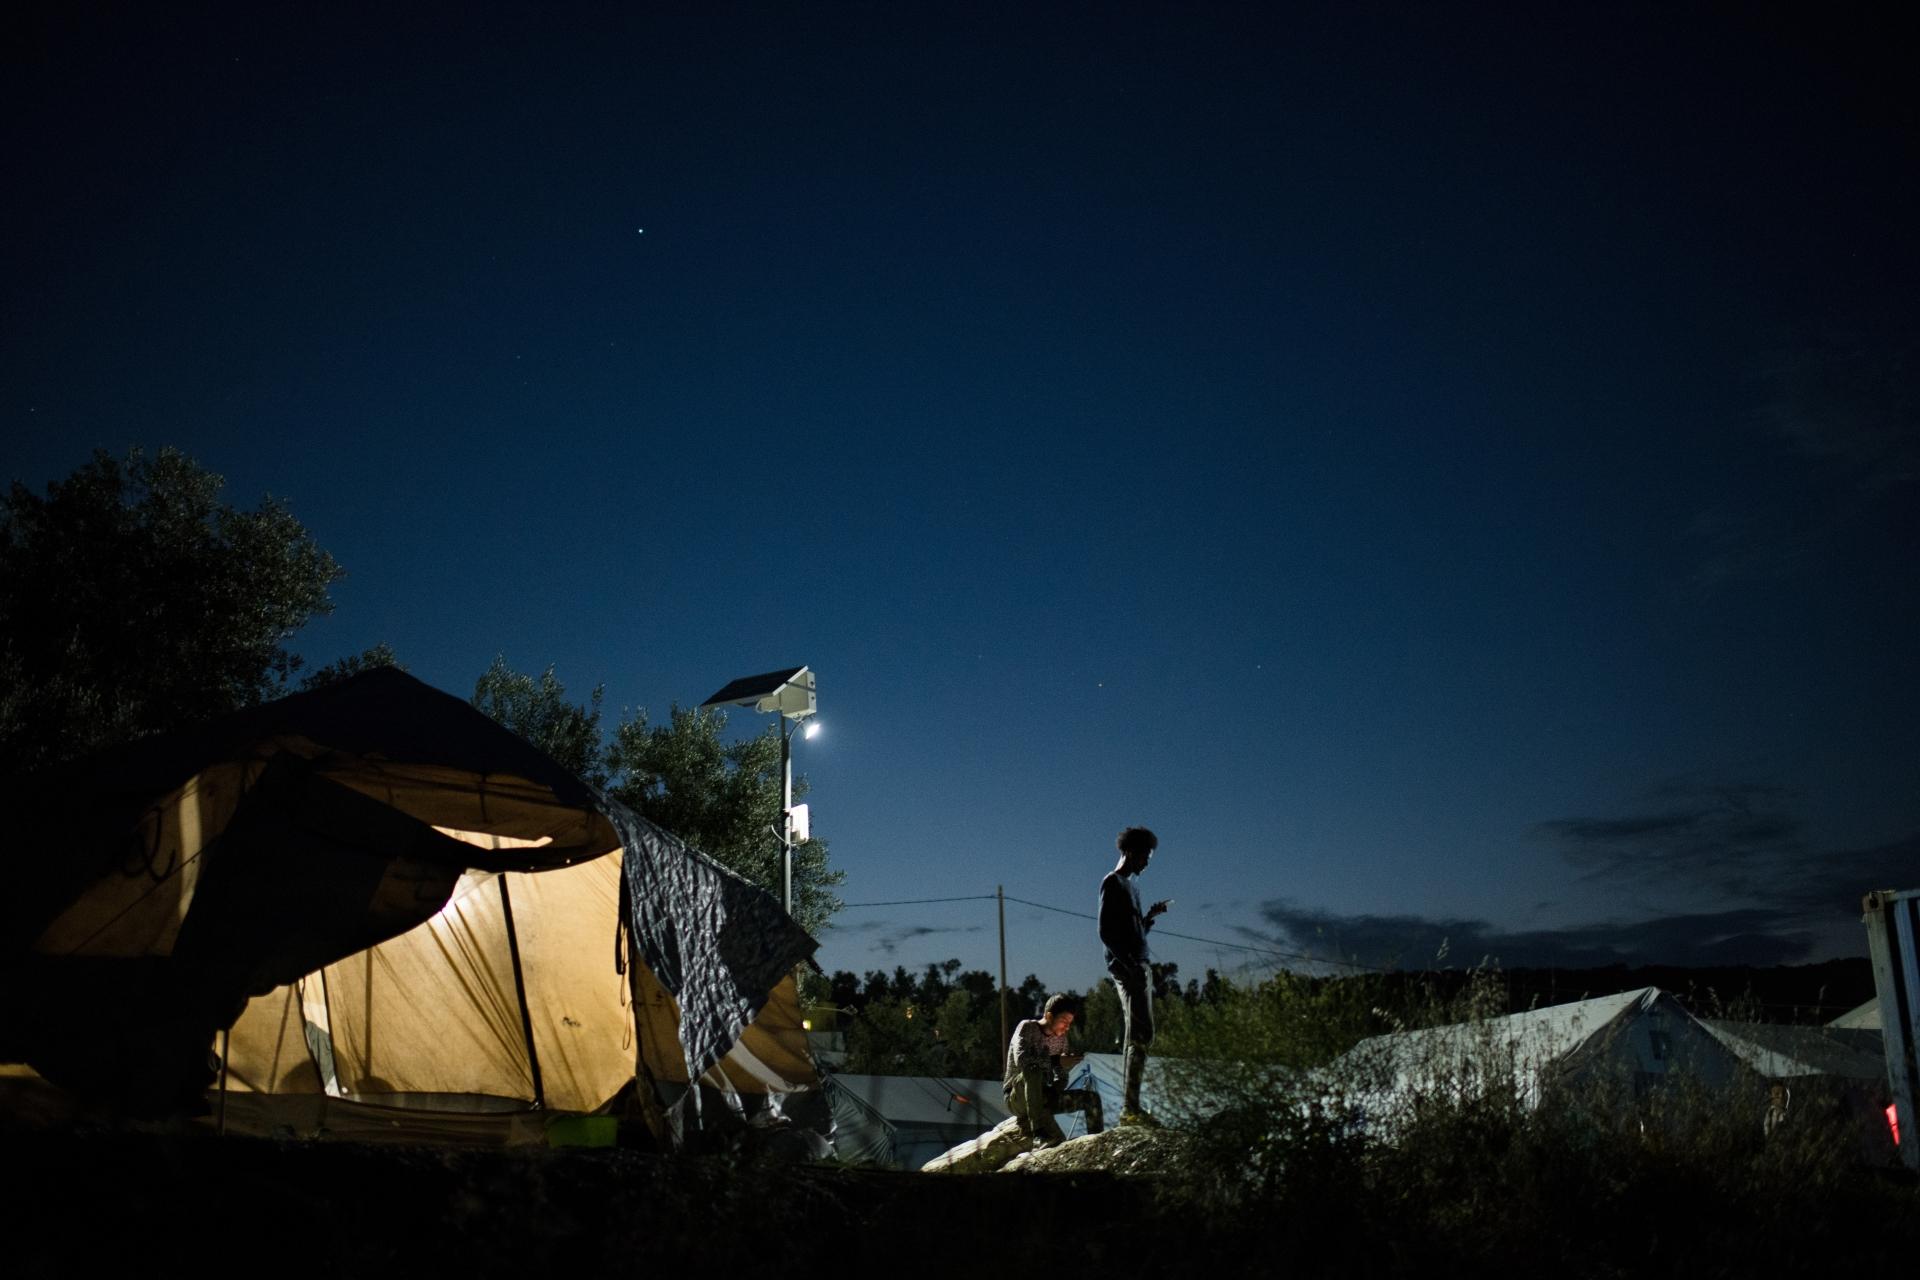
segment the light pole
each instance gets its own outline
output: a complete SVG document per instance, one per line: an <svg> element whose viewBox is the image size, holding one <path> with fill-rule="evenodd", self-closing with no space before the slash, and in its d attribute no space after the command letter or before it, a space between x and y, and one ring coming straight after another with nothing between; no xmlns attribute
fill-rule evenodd
<svg viewBox="0 0 1920 1280"><path fill-rule="evenodd" d="M782 785L782 862L783 904L790 917L794 909L792 865L796 816L792 795L791 738L792 726L817 714L816 680L810 669L804 666L734 679L700 705L701 709L719 706L749 706L760 713L775 712L780 718ZM819 728L817 721L806 724L802 736L813 737ZM809 837L810 831L800 834L801 842Z"/></svg>

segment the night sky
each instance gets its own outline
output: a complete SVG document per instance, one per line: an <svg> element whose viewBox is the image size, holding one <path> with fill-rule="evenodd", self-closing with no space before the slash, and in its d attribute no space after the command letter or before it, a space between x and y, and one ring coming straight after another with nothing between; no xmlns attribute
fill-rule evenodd
<svg viewBox="0 0 1920 1280"><path fill-rule="evenodd" d="M659 718L737 676L805 662L819 674L822 734L796 749L850 904L993 894L1089 914L1119 827L1144 822L1163 840L1142 892L1176 901L1156 949L1187 976L1304 956L1419 968L1439 964L1780 963L1864 952L1859 894L1920 884L1920 683L1915 674L1920 139L1910 38L1861 9L1784 21L1676 5L1589 13L1330 6L1320 15L1120 6L463 7L399 17L337 6L252 5L220 18L64 4L5 22L4 469L37 489L105 447L176 445L227 478L232 502L279 496L350 573L294 647L316 665L386 641L417 676L464 697L493 656ZM997 963L992 902L849 908L822 946L827 969ZM1009 969L1084 988L1102 972L1092 922L1016 903L1007 909Z"/></svg>

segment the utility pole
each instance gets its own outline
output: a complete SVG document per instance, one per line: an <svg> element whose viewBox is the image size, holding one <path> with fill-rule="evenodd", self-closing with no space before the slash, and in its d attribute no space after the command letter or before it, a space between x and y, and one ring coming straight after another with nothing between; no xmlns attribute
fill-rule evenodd
<svg viewBox="0 0 1920 1280"><path fill-rule="evenodd" d="M1008 999L1004 905L1004 885L996 885L996 894L998 905L999 938L1000 1016L1000 1045L1003 1057L1009 1043L1010 1031L1008 1020Z"/></svg>

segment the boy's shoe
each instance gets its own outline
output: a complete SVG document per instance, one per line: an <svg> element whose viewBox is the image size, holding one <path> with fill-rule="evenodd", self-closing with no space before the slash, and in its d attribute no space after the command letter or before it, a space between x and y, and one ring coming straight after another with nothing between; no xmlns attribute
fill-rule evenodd
<svg viewBox="0 0 1920 1280"><path fill-rule="evenodd" d="M1127 1111L1122 1114L1119 1123L1123 1126L1134 1126L1156 1128L1162 1127L1159 1121L1150 1114L1143 1111Z"/></svg>

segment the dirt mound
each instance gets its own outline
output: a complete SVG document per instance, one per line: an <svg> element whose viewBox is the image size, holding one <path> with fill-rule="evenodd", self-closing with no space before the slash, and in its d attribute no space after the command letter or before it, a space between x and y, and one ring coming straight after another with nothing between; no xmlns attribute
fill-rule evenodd
<svg viewBox="0 0 1920 1280"><path fill-rule="evenodd" d="M1076 1138L1058 1146L1024 1153L1004 1165L1000 1172L1067 1173L1098 1171L1130 1176L1152 1176L1166 1173L1180 1165L1187 1154L1191 1140L1177 1130L1143 1126L1122 1126L1094 1135Z"/></svg>
<svg viewBox="0 0 1920 1280"><path fill-rule="evenodd" d="M1035 1150L1010 1119L980 1137L957 1146L923 1166L924 1173L980 1174L999 1172L1060 1173L1103 1173L1143 1177L1167 1174L1181 1166L1190 1153L1192 1139L1177 1130L1146 1126L1121 1126L1099 1134L1074 1138L1058 1146Z"/></svg>

